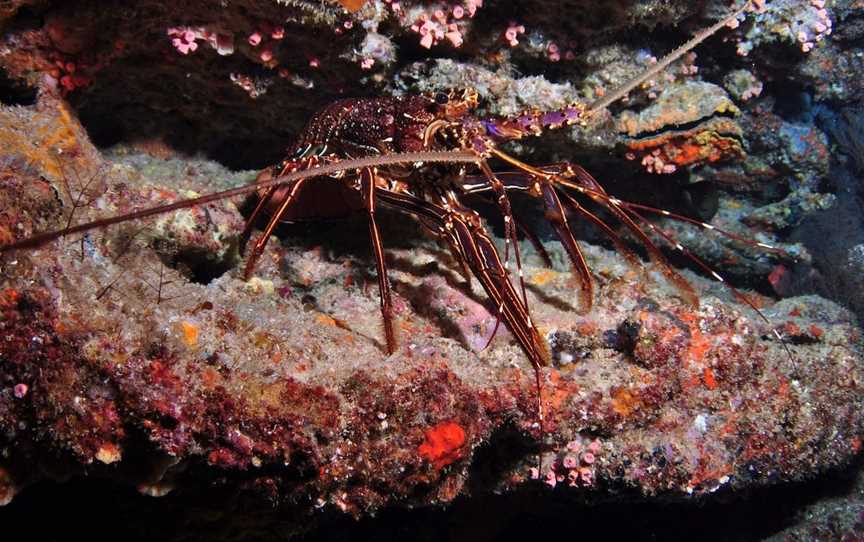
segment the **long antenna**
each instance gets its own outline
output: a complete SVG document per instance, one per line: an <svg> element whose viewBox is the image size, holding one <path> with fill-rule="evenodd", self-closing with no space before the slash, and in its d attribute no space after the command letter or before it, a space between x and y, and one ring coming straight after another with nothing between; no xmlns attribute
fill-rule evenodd
<svg viewBox="0 0 864 542"><path fill-rule="evenodd" d="M273 179L257 183L253 183L199 197L179 201L77 225L54 231L41 234L0 246L0 253L16 249L40 247L46 243L63 236L95 229L131 220L135 220L166 213L172 211L204 204L230 197L246 194L262 189L308 178L328 175L344 171L393 164L409 164L418 162L437 163L479 163L479 158L473 152L459 151L420 151L418 152L388 154L341 161L305 170L293 172Z"/></svg>
<svg viewBox="0 0 864 542"><path fill-rule="evenodd" d="M667 68L671 64L679 59L722 28L735 20L751 6L751 0L747 0L743 6L735 10L711 26L699 31L688 41L676 49L645 71L637 75L610 93L590 104L585 113L594 113L607 107L628 94L634 89Z"/></svg>

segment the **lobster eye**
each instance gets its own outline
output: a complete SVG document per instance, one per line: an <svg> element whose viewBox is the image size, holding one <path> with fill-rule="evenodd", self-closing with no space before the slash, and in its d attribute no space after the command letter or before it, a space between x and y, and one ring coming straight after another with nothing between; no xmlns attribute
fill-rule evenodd
<svg viewBox="0 0 864 542"><path fill-rule="evenodd" d="M295 149L294 153L289 156L289 160L298 160L304 158L308 154L312 147L311 144L308 144L304 147L299 147Z"/></svg>
<svg viewBox="0 0 864 542"><path fill-rule="evenodd" d="M449 95L445 93L441 92L440 92L435 95L434 100L436 104L441 105L446 105L449 101Z"/></svg>
<svg viewBox="0 0 864 542"><path fill-rule="evenodd" d="M314 146L310 149L309 154L319 157L324 155L328 151L328 147L326 143L321 143Z"/></svg>

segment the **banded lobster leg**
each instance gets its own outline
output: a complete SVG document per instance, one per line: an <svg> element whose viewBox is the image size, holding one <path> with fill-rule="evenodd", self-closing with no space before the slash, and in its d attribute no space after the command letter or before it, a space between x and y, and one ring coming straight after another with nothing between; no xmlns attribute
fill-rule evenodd
<svg viewBox="0 0 864 542"><path fill-rule="evenodd" d="M278 204L277 208L270 213L270 217L264 231L257 239L253 246L251 253L247 256L243 274L243 280L249 279L269 239L276 227L283 219L288 210L296 200L304 183L311 179L301 179L291 183L272 185L262 190L259 194L259 199L253 212L247 220L240 238L240 251L244 253L245 247L249 240L255 223L261 214L266 212L273 204ZM291 173L315 168L321 161L320 156L313 156L299 160L284 162L278 166L266 169L256 178L256 184L284 176Z"/></svg>
<svg viewBox="0 0 864 542"><path fill-rule="evenodd" d="M533 175L520 171L514 172L497 173L495 179L504 186L505 190L526 192L533 196L542 198L545 206L545 216L552 227L559 241L564 248L570 260L572 272L581 292L578 300L580 313L588 313L593 305L593 279L585 257L573 233L563 204L558 194L543 183L533 179ZM487 175L467 177L463 179L462 192L468 194L477 194L486 193L493 189ZM547 265L551 263L548 255L539 240L526 227L521 227ZM580 206L578 210L600 225L607 233L612 232L603 222ZM613 240L618 244L617 236L612 231ZM625 248L625 254L630 260L631 256ZM572 207L569 201L565 201L568 207Z"/></svg>
<svg viewBox="0 0 864 542"><path fill-rule="evenodd" d="M547 208L547 216L555 226L556 215L548 212L550 205L555 212L561 212L559 193L563 196L568 206L590 220L607 234L620 249L624 246L619 237L602 220L591 213L569 194L562 189L569 188L588 197L606 209L628 229L642 244L648 252L650 258L660 269L668 281L674 285L687 303L695 307L699 305L698 297L690 284L669 262L662 252L627 210L621 207L621 201L608 195L596 180L580 167L567 164L560 164L548 170L531 166L496 149L492 149L492 155L504 161L524 174L524 178L515 180L511 187L527 191L531 196L543 198ZM636 263L631 251L625 249L624 253L632 263ZM590 272L580 279L591 281ZM572 240L572 233L568 229L566 233Z"/></svg>
<svg viewBox="0 0 864 542"><path fill-rule="evenodd" d="M552 268L553 265L551 257L540 239L534 231L514 214L512 214L512 218L517 230L532 246L545 267ZM472 176L463 177L473 189L470 191L464 191L473 195L480 195L480 193L491 189L491 187L485 186L486 178L481 179L484 185L477 185L473 183L474 177ZM491 205L497 204L492 198L486 197L480 197L481 200ZM495 173L499 179L509 176L511 173ZM508 183L501 181L505 187L505 191L509 187Z"/></svg>
<svg viewBox="0 0 864 542"><path fill-rule="evenodd" d="M448 203L449 210L405 194L399 194L403 199L401 203L391 204L405 210L406 201L413 201L411 207L426 211L414 213L438 225L439 234L444 234L455 249L457 258L468 266L474 276L478 278L489 296L497 304L499 317L503 319L535 366L548 364L548 354L545 343L532 323L524 298L520 299L510 283L508 270L501 260L478 215L463 206L453 197ZM380 232L375 215L379 193L396 194L380 187L387 185L375 168L362 168L359 175L363 209L367 213L377 271L382 316L387 352L392 353L398 348L393 323L392 297ZM304 183L310 179L301 180L269 189L261 194L261 200L247 222L244 239L258 215L273 202L279 202L278 209L273 212L263 233L256 242L246 262L245 277L249 276L274 229L297 201ZM293 171L305 169L303 164L294 163L275 176L282 176ZM504 204L509 212L509 205L505 194ZM355 190L342 183L347 191ZM515 225L511 233L515 238ZM503 194L503 184L499 188ZM506 222L513 224L512 218ZM517 254L517 264L521 262Z"/></svg>
<svg viewBox="0 0 864 542"><path fill-rule="evenodd" d="M581 205L569 192L574 192L590 199L605 208L623 223L645 246L652 260L659 265L664 274L679 290L690 304L698 307L698 299L690 284L671 265L657 246L647 235L645 230L649 230L704 271L721 283L741 302L750 306L765 323L770 325L769 321L750 299L728 283L706 263L679 243L672 235L657 227L643 216L641 212L648 212L679 221L689 223L706 230L715 232L740 243L792 258L788 253L771 245L751 240L698 220L645 205L624 201L609 195L597 181L581 166L564 163L536 168L530 167L514 172L497 173L508 191L514 192L521 191L538 198L546 190L555 190L569 209L588 219L604 232L634 267L641 267L641 260L609 225ZM465 192L471 194L488 192L488 187L470 183L465 185ZM792 360L792 355L784 339L776 330L772 330ZM512 164L519 162L513 158Z"/></svg>
<svg viewBox="0 0 864 542"><path fill-rule="evenodd" d="M276 210L272 211L266 227L255 243L244 267L244 280L248 280L269 239L279 222L283 221L297 202L304 184L311 179L302 179L292 183L270 186L261 192L256 207L247 221L241 237L241 250L248 240L256 219L269 207L278 204ZM360 170L360 181L362 197L362 206L368 216L371 240L376 264L386 349L388 354L394 353L397 348L397 343L393 323L392 298L380 234L375 217L375 207L374 188L379 179L375 168L368 167ZM284 176L290 173L316 167L321 160L320 156L313 156L302 160L287 162L272 170L265 170L259 177L259 182ZM356 193L354 189L345 184L340 184L345 192ZM316 182L328 182L325 178Z"/></svg>
<svg viewBox="0 0 864 542"><path fill-rule="evenodd" d="M743 244L753 246L766 251L792 257L783 250L768 244L744 238L731 232L719 229L710 224L684 216L652 207L620 200L609 196L598 182L583 168L574 165L566 168L566 178L556 178L558 183L599 202L606 202L607 208L614 208L618 214L624 215L638 228L637 222L643 224L670 246L726 287L736 299L752 308L760 319L771 328L771 332L781 344L790 360L795 359L785 339L753 301L728 282L705 262L686 248L671 234L659 228L645 218L639 211L646 211L680 221L689 223L710 231L714 231L726 237Z"/></svg>
<svg viewBox="0 0 864 542"><path fill-rule="evenodd" d="M518 240L517 229L517 223L512 212L512 207L504 185L501 180L497 177L485 159L480 158L478 166L482 173L486 184L495 196L494 202L500 210L504 220L504 236L505 244L504 267L505 274L509 277L509 255L511 243L513 246L520 288L523 302L526 308L526 315L528 305L527 292L522 267L521 252ZM495 326L486 346L490 344L496 334L500 324L503 311L503 305L499 305L497 310ZM462 205L453 197L453 204ZM463 213L468 210L463 208Z"/></svg>
<svg viewBox="0 0 864 542"><path fill-rule="evenodd" d="M502 318L535 368L549 365L550 357L546 343L531 320L528 310L512 285L494 244L478 216L474 211L451 207L453 202L447 202L446 206L436 204L409 194L389 190L378 187L375 191L377 200L389 206L420 218L428 225L436 225L438 235L446 239L457 260L465 263L480 283L493 303L502 308Z"/></svg>
<svg viewBox="0 0 864 542"><path fill-rule="evenodd" d="M511 243L513 246L523 302L527 305L527 296L524 278L522 274L521 255L518 240L516 222L512 212L512 207L504 185L500 179L494 173L485 160L479 161L479 167L489 186L493 192L495 197L495 203L499 208L502 214L504 221L505 243L504 265L505 271L509 272L509 255Z"/></svg>
<svg viewBox="0 0 864 542"><path fill-rule="evenodd" d="M375 188L378 183L378 174L374 168L366 168L361 171L361 191L365 209L367 213L378 278L380 303L387 350L388 354L392 354L398 347L393 325L393 310L390 286L380 233L375 216L376 203L375 196Z"/></svg>
<svg viewBox="0 0 864 542"><path fill-rule="evenodd" d="M582 251L573 235L564 209L557 195L552 191L548 191L543 194L546 210L546 216L553 228L559 240L564 247L570 259L574 275L577 279L581 293L579 300L579 310L583 313L589 312L593 303L593 283L590 271ZM510 208L508 200L499 193L506 193L507 188L497 174L492 173L485 160L479 163L485 182L478 184L479 191L487 191L491 189L495 194L498 202L506 201L508 213ZM516 255L518 272L525 302L527 305L527 297L525 293L524 277L522 276L521 261L518 242L516 242L514 251ZM505 224L517 224L511 212L505 218Z"/></svg>
<svg viewBox="0 0 864 542"><path fill-rule="evenodd" d="M615 246L617 252L623 256L634 270L644 273L642 262L641 258L630 248L620 235L598 216L583 206L569 194L565 192L559 192L560 201L564 204L565 208L586 219L605 234ZM497 172L496 174L503 182L506 190L513 192L529 192L530 178L525 172ZM514 216L515 221L519 229L530 242L546 267L552 267L551 258L542 243L537 236L529 227ZM465 177L463 189L466 194L478 195L491 189L483 184L477 184L481 179L476 176ZM538 167L545 173L559 176L570 164L552 164Z"/></svg>
<svg viewBox="0 0 864 542"><path fill-rule="evenodd" d="M499 309L499 314L532 364L535 372L535 382L537 389L537 411L539 421L542 427L543 415L541 393L541 367L550 365L550 355L547 343L532 322L528 309L510 282L509 275L502 262L495 246L476 212L462 207L453 194L446 196L443 204L439 205L406 193L396 192L378 187L375 191L377 200L402 212L414 215L426 223L437 226L437 233L448 241L456 259L466 264L481 284L490 299Z"/></svg>

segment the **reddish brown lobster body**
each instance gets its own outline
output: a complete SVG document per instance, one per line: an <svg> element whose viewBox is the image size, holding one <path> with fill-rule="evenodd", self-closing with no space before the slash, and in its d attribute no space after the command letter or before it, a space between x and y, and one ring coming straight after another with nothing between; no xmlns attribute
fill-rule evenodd
<svg viewBox="0 0 864 542"><path fill-rule="evenodd" d="M391 297L380 233L374 216L378 202L418 217L431 233L449 245L454 256L478 278L489 296L498 306L500 316L536 367L546 364L548 359L544 342L530 320L527 307L510 282L509 275L478 215L460 203L464 167L401 163L341 172L335 176L304 180L261 190L259 204L247 223L243 236L244 246L250 234L253 222L262 213L270 216L264 233L254 245L246 265L246 277L250 274L277 222L339 217L353 211L367 211L378 272L383 321L388 352L396 350ZM476 103L476 94L465 92L459 95L415 96L341 100L328 106L313 117L289 151L289 158L259 174L258 182L268 181L292 172L354 158L463 149L465 137L482 137L467 130L466 115ZM469 126L482 126L477 120ZM485 161L478 153L477 162Z"/></svg>
<svg viewBox="0 0 864 542"><path fill-rule="evenodd" d="M348 158L388 153L415 152L423 150L423 131L436 117L427 110L428 100L419 96L338 100L328 105L312 117L287 153L288 159L261 172L258 181L271 179L290 169L304 158L325 155ZM285 221L314 220L324 218L338 218L364 209L358 193L342 183L314 183L296 195L296 204L286 209L281 219ZM282 187L273 194L267 209L271 214L276 211L275 202L282 201L289 188Z"/></svg>

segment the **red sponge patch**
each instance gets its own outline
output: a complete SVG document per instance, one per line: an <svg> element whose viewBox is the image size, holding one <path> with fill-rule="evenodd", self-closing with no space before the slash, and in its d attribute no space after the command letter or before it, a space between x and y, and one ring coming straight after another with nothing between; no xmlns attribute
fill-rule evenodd
<svg viewBox="0 0 864 542"><path fill-rule="evenodd" d="M466 436L464 429L459 425L453 422L443 422L426 430L424 443L418 449L419 454L437 469L441 468L452 463L461 457L461 449L465 442Z"/></svg>

